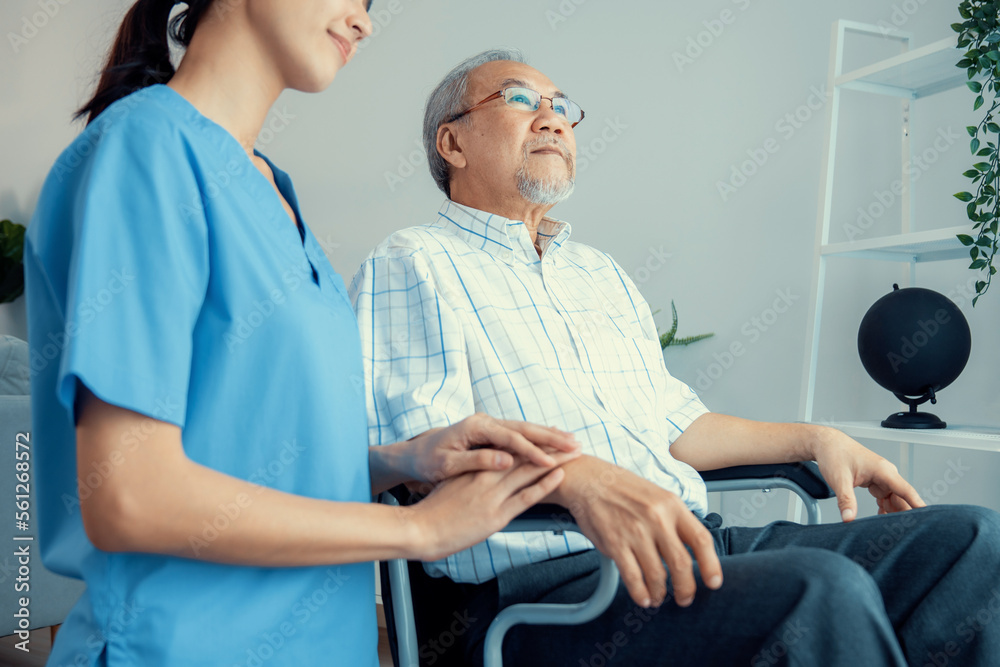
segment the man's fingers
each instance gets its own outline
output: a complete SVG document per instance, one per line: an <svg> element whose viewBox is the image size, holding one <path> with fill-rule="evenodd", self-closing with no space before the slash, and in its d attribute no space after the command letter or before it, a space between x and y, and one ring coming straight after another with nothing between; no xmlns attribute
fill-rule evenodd
<svg viewBox="0 0 1000 667"><path fill-rule="evenodd" d="M853 521L857 515L857 502L854 490L853 480L847 475L847 471L844 470L835 475L827 475L827 481L830 486L837 496L837 500L842 519L845 522Z"/></svg>
<svg viewBox="0 0 1000 667"><path fill-rule="evenodd" d="M897 496L908 504L908 508L919 507L925 507L926 504L911 484L910 484L901 476L897 474L891 479L889 484L885 484L893 495Z"/></svg>
<svg viewBox="0 0 1000 667"><path fill-rule="evenodd" d="M886 501L888 511L893 512L898 512L907 511L913 508L912 505L903 498L893 493Z"/></svg>
<svg viewBox="0 0 1000 667"><path fill-rule="evenodd" d="M616 555L608 554L615 562L618 568L621 580L625 586L630 596L640 607L647 608L653 606L653 599L646 585L642 570L635 557L630 550L626 550Z"/></svg>
<svg viewBox="0 0 1000 667"><path fill-rule="evenodd" d="M721 565L712 535L692 513L680 524L678 532L681 538L691 549L698 564L702 579L707 587L714 590L720 588L723 582L723 574Z"/></svg>
<svg viewBox="0 0 1000 667"><path fill-rule="evenodd" d="M696 582L693 572L693 560L681 541L676 534L666 533L661 536L660 545L661 553L669 571L674 593L674 597L678 606L687 607L693 602L696 590Z"/></svg>
<svg viewBox="0 0 1000 667"><path fill-rule="evenodd" d="M641 568L646 590L654 607L662 604L666 596L666 583L667 573L662 561L656 543L647 537L643 535L639 548L639 552L635 554L637 560Z"/></svg>

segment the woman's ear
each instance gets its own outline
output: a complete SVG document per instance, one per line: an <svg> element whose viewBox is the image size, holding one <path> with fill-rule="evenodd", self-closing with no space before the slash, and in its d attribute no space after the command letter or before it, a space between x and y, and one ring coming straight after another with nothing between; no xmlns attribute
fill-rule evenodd
<svg viewBox="0 0 1000 667"><path fill-rule="evenodd" d="M455 168L460 169L465 167L467 162L461 147L458 135L450 124L445 124L438 128L436 143L436 148L445 161Z"/></svg>

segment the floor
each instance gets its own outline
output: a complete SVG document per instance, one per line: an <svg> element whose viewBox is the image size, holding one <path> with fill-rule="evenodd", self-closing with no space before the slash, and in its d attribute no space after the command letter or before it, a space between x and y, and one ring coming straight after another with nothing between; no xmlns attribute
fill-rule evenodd
<svg viewBox="0 0 1000 667"><path fill-rule="evenodd" d="M43 667L51 649L50 630L47 628L33 631L29 635L28 653L16 648L15 644L22 641L15 635L0 638L0 667ZM393 667L392 661L384 628L380 627L379 656L381 667Z"/></svg>

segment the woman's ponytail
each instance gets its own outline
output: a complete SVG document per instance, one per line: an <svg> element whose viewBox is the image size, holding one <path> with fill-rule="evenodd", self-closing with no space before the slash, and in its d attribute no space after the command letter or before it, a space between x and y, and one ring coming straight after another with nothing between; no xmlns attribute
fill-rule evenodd
<svg viewBox="0 0 1000 667"><path fill-rule="evenodd" d="M186 9L170 20L172 9L182 0L138 0L128 11L120 27L93 97L75 113L75 118L86 116L88 125L113 103L139 89L157 83L166 83L175 74L170 59L170 38L185 47L189 44L198 20L212 0L188 0Z"/></svg>

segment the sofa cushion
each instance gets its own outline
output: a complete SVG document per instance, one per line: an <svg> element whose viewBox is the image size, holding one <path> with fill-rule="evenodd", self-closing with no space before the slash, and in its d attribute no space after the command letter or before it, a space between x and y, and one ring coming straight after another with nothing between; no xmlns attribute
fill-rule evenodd
<svg viewBox="0 0 1000 667"><path fill-rule="evenodd" d="M28 344L24 341L10 335L2 335L0 339L0 395L28 395L30 391L30 374Z"/></svg>

